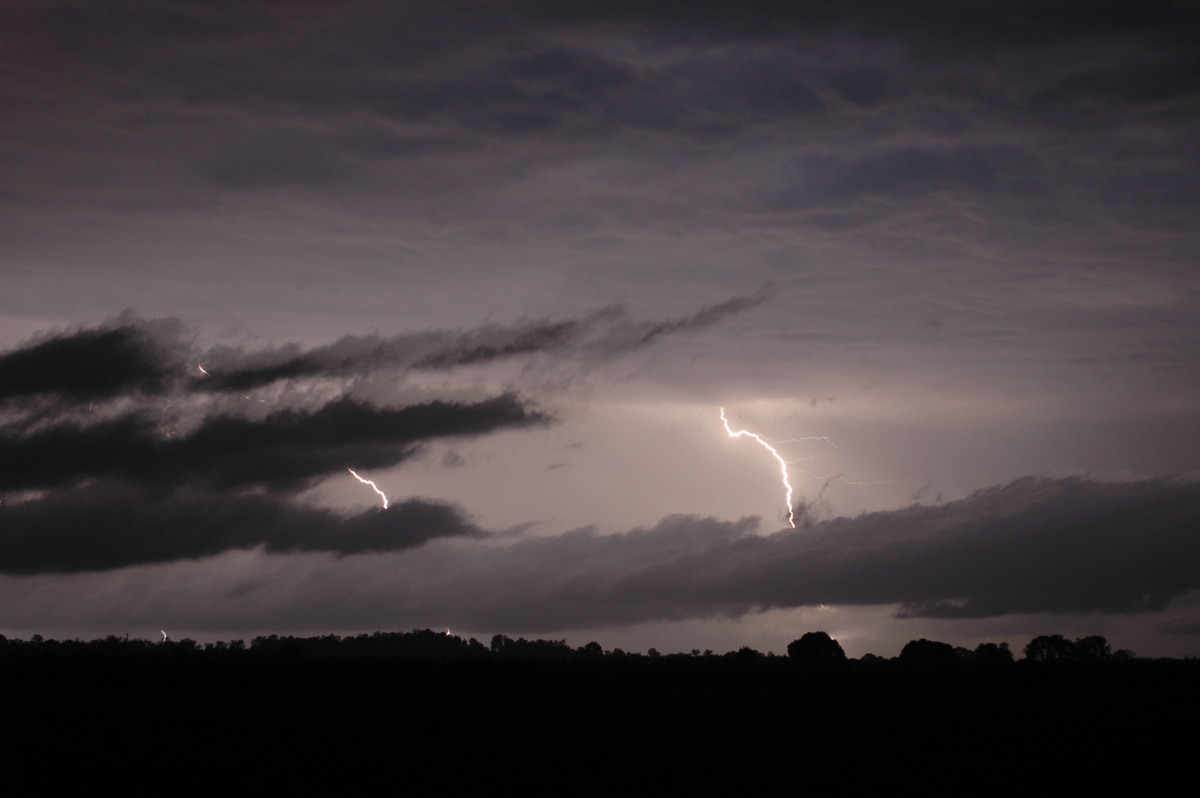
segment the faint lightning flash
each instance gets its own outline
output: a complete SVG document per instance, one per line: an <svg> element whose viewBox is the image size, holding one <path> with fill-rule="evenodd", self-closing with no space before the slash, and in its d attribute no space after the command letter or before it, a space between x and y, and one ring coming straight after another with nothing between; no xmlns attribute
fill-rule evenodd
<svg viewBox="0 0 1200 798"><path fill-rule="evenodd" d="M249 401L256 401L260 403L267 404L266 400L260 399L255 399L248 395L227 388L226 390L239 396ZM212 376L201 364L197 364L198 370L207 376Z"/></svg>
<svg viewBox="0 0 1200 798"><path fill-rule="evenodd" d="M768 450L778 462L780 466L782 482L786 490L785 500L788 508L788 521L791 528L795 528L793 501L793 489L788 476L787 463L773 446L760 436L747 430L740 430L736 432L731 429L722 407L720 411L720 418L729 437L736 438L745 436L751 438Z"/></svg>
<svg viewBox="0 0 1200 798"><path fill-rule="evenodd" d="M783 444L792 443L798 443L812 441L823 441L833 447L838 448L836 444L826 436L808 436L797 438L782 440L784 439L763 438L771 443L779 443Z"/></svg>
<svg viewBox="0 0 1200 798"><path fill-rule="evenodd" d="M816 480L825 481L827 485L835 480L846 486L865 487L869 487L888 484L895 484L905 480L885 480L865 481L851 480L841 473L833 473L822 475L806 471L799 471L798 473Z"/></svg>
<svg viewBox="0 0 1200 798"><path fill-rule="evenodd" d="M371 487L381 498L382 502L382 508L386 510L389 506L389 502L387 497L382 490L378 487L374 481L363 478L351 468L347 467L347 471L356 479L360 482Z"/></svg>

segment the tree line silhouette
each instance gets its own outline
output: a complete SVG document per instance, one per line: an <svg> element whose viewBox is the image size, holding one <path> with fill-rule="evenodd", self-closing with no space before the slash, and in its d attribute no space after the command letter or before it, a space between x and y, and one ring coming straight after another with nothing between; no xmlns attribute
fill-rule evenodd
<svg viewBox="0 0 1200 798"><path fill-rule="evenodd" d="M869 653L855 661L847 657L839 642L823 631L808 632L787 645L785 657L744 647L721 654L695 649L686 653L662 654L652 647L646 654L627 652L618 647L606 650L594 641L574 649L563 640L513 638L496 633L487 646L475 639L424 629L407 632L377 632L352 636L329 635L309 637L271 635L252 638L248 646L242 639L201 644L191 639L157 641L113 635L90 641L45 639L36 633L28 640L0 636L0 665L12 667L24 661L88 662L109 665L142 662L205 664L226 664L236 662L330 662L381 659L490 662L513 661L581 663L716 661L780 663L819 668L852 667L855 663L875 667L889 663L904 666L995 669L1019 664L1086 665L1129 663L1139 659L1129 650L1112 651L1105 637L1094 635L1071 640L1057 634L1034 637L1023 649L1023 659L1018 662L1007 643L982 642L973 650L923 638L909 641L895 658L887 659Z"/></svg>
<svg viewBox="0 0 1200 798"><path fill-rule="evenodd" d="M920 638L890 659L868 654L853 660L825 631L803 634L778 655L744 646L727 652L640 653L497 634L487 643L426 629L345 636L260 636L248 641L148 640L114 636L92 641L0 638L0 695L9 762L33 761L48 748L84 757L94 773L131 757L192 773L197 760L228 778L299 773L302 791L317 771L336 780L398 764L409 778L429 777L428 792L444 784L489 784L521 767L542 785L605 784L613 790L639 784L675 789L758 779L761 787L801 773L805 784L822 784L825 775L848 787L908 778L944 783L956 773L966 779L1009 762L1027 762L1075 774L1097 763L1189 762L1196 736L1169 730L1191 728L1191 712L1200 702L1200 661L1140 658L1111 649L1103 637L1038 636L1016 657L1005 643L984 643L971 650Z"/></svg>

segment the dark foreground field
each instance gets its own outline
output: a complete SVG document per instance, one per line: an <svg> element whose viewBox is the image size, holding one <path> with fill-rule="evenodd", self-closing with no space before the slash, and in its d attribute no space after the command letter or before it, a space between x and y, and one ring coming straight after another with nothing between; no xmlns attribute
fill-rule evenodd
<svg viewBox="0 0 1200 798"><path fill-rule="evenodd" d="M569 656L504 656L464 644L457 652L371 651L263 640L246 649L111 640L89 644L49 643L8 647L0 657L0 691L7 762L41 768L45 778L104 782L114 777L246 787L385 792L478 788L542 793L598 788L675 793L685 787L762 787L792 792L829 788L911 787L934 792L1036 790L1091 785L1153 787L1194 769L1200 662L1131 659L1099 662L917 663L877 659L808 664L745 650L722 656L618 656L580 651Z"/></svg>

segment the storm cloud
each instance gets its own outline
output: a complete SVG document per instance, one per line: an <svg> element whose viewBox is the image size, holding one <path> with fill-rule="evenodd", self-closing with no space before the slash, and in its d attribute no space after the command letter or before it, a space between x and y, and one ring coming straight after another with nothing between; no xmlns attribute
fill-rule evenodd
<svg viewBox="0 0 1200 798"><path fill-rule="evenodd" d="M302 352L291 346L247 352L226 349L197 354L183 343L182 324L171 319L144 321L129 311L101 326L43 336L0 357L1 402L8 402L8 414L0 429L0 493L10 497L0 510L4 525L0 572L21 574L54 571L98 570L205 556L262 545L270 552L325 551L341 554L409 548L443 535L481 534L453 505L413 499L352 518L301 504L293 497L323 478L349 469L388 469L414 456L430 441L549 425L554 417L511 392L472 402L436 400L391 408L347 394L352 381L378 371L443 370L536 353L604 360L640 348L669 333L704 328L764 301L763 293L710 305L684 318L632 323L616 305L576 320L482 327L471 331L427 331L392 337L344 338L330 346ZM239 392L304 377L320 377L347 386L332 400L254 401ZM204 405L214 390L238 393L245 404ZM189 402L194 420L176 427L172 401ZM94 402L108 402L118 412L96 413Z"/></svg>
<svg viewBox="0 0 1200 798"><path fill-rule="evenodd" d="M398 408L379 408L346 397L329 403L314 411L283 409L255 419L223 415L207 418L192 433L167 438L152 418L130 415L91 424L65 422L32 432L0 430L0 490L20 490L66 485L90 478L117 476L144 484L169 485L196 482L227 488L260 486L297 491L316 478L345 468L352 463L362 467L392 466L413 455L421 442L440 437L480 435L497 430L549 423L549 416L526 408L516 396L506 395L476 403L434 402Z"/></svg>
<svg viewBox="0 0 1200 798"><path fill-rule="evenodd" d="M715 616L737 616L764 609L829 605L897 605L900 617L978 618L1017 613L1137 613L1161 611L1186 592L1200 590L1200 480L1179 478L1106 483L1080 478L1027 477L1006 485L983 489L960 501L833 519L808 528L758 535L756 518L733 522L673 515L650 527L605 536L590 530L460 551L452 568L457 578L480 586L487 601L465 603L435 586L421 599L428 612L450 610L463 626L535 631Z"/></svg>
<svg viewBox="0 0 1200 798"><path fill-rule="evenodd" d="M752 295L731 298L682 317L662 320L632 320L621 305L611 305L576 319L527 321L462 330L428 330L391 336L346 336L331 344L304 350L295 344L249 351L224 346L198 352L182 343L182 323L173 319L143 320L129 310L102 326L43 336L0 356L0 401L39 396L70 402L114 399L121 396L196 392L247 391L281 382L313 378L351 379L378 372L402 375L408 371L442 371L541 354L596 363L644 348L665 335L702 330L762 304L768 297L768 286Z"/></svg>
<svg viewBox="0 0 1200 798"><path fill-rule="evenodd" d="M0 401L48 395L75 402L110 399L121 394L139 392L156 393L162 390L170 373L168 364L151 339L149 332L134 326L118 326L111 328L93 328L40 340L0 356Z"/></svg>
<svg viewBox="0 0 1200 798"><path fill-rule="evenodd" d="M110 570L134 565L202 558L233 549L248 549L260 546L273 553L312 551L342 555L404 550L443 536L476 536L482 534L454 505L412 499L352 516L297 503L276 496L215 492L188 487L175 491L157 491L111 480L68 491L52 491L37 499L0 505L0 573L25 574Z"/></svg>
<svg viewBox="0 0 1200 798"><path fill-rule="evenodd" d="M0 559L3 630L87 615L71 633L126 631L115 619L137 617L151 633L187 617L207 629L350 628L471 624L481 631L549 631L670 619L741 618L718 636L775 624L772 641L708 638L685 646L786 645L789 620L829 609L862 639L887 628L998 634L1031 613L1194 631L1194 483L1167 476L1199 468L1200 238L1200 14L1193 2L1101 0L666 2L515 0L501 2L23 0L0 7L0 215L0 533L12 536ZM808 527L779 533L745 515L782 518L777 466L758 447L727 439L717 409L782 446ZM356 516L314 506L364 507L376 497L344 471L349 466L378 481L398 507L421 501L434 537L417 547L424 514L393 536L390 511ZM1195 655L1198 638L1164 632L1133 649ZM1123 481L1019 477L1033 474L1124 474ZM626 627L608 643L647 645Z"/></svg>
<svg viewBox="0 0 1200 798"><path fill-rule="evenodd" d="M278 552L378 553L370 557L260 561L248 586L243 564L230 579L207 575L193 598L167 584L192 578L180 563L164 574L126 569L151 596L161 591L186 604L172 611L177 621L198 628L220 628L232 618L252 629L416 625L433 618L458 628L531 633L602 628L651 622L742 618L772 609L890 605L898 618L993 618L1016 614L1145 615L1157 613L1200 590L1200 483L1191 477L1114 482L1077 478L1028 477L937 506L918 506L823 522L810 528L761 534L757 517L732 521L678 514L622 533L602 534L591 528L531 537L483 534L450 507L414 501L399 512L375 510L347 518L252 496L227 503L189 493L158 499L142 494L127 495L147 503L147 517L124 508L121 522L109 529L115 545L105 547L89 509L112 502L113 494L77 492L72 501L0 508L11 519L0 542L10 574L118 568L124 564L189 558L254 546ZM112 606L105 615L141 618L147 608ZM53 532L33 532L39 516L54 521ZM255 591L255 602L246 603L244 591Z"/></svg>

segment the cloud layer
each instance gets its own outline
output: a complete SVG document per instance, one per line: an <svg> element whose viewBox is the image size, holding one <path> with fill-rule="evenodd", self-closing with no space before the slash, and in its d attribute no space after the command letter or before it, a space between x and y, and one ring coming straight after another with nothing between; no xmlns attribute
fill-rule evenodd
<svg viewBox="0 0 1200 798"><path fill-rule="evenodd" d="M208 417L189 433L167 438L157 420L132 414L89 424L65 421L32 431L0 429L0 490L34 489L75 484L90 478L118 477L141 484L163 486L198 483L216 488L237 489L256 486L295 491L310 485L313 480L355 464L365 468L393 466L414 454L420 442L436 438L480 435L503 429L549 423L549 416L526 408L513 394L473 403L433 402L399 408L379 408L346 397L328 402L315 411L282 409L258 418L219 415Z"/></svg>
<svg viewBox="0 0 1200 798"><path fill-rule="evenodd" d="M654 622L741 617L767 609L892 605L903 618L964 619L1033 614L1155 614L1200 591L1200 483L1193 479L1157 479L1116 482L1031 477L980 491L960 501L826 521L809 528L760 535L755 517L734 522L680 515L617 535L586 529L542 537L483 535L452 510L419 502L345 518L256 496L225 503L185 493L164 499L134 492L80 491L61 504L11 509L0 551L7 573L30 574L108 568L197 557L253 547L294 556L212 560L221 567L176 562L163 570L125 569L114 583L94 573L72 576L73 589L95 597L85 612L66 606L54 610L56 624L86 615L124 624L169 616L173 623L199 629L352 629L445 624L460 629L536 634ZM105 506L125 497L124 522L97 537L95 517L116 517ZM19 615L36 624L39 603L25 596ZM335 561L304 552L351 554ZM56 521L52 535L38 519L41 514ZM7 595L23 596L11 582L0 585ZM141 598L129 605L130 588Z"/></svg>
<svg viewBox="0 0 1200 798"><path fill-rule="evenodd" d="M446 583L469 582L480 589L464 597L413 574L427 591L409 597L414 618L425 612L453 618L464 627L540 631L725 615L734 616L761 609L845 605L898 605L903 617L980 618L1019 613L1135 613L1160 611L1185 593L1200 589L1200 482L1193 479L1164 479L1118 482L1030 477L976 492L964 500L826 521L807 528L757 536L755 519L730 522L686 516L669 516L655 526L609 536L585 530L507 545L457 547L453 561L442 563L455 577Z"/></svg>
<svg viewBox="0 0 1200 798"><path fill-rule="evenodd" d="M707 327L763 302L763 294L713 304L683 318L634 323L616 306L577 319L488 326L466 331L427 331L392 337L345 338L329 346L303 351L296 346L250 351L222 349L198 353L186 346L178 321L143 321L129 312L102 326L42 336L0 357L0 520L0 573L19 574L109 569L203 557L262 545L270 552L322 551L342 554L404 550L438 537L482 534L456 506L422 499L395 502L389 509L348 516L302 504L296 496L323 478L353 469L383 469L401 464L431 441L547 426L554 418L511 391L476 401L429 401L392 406L353 395L356 381L382 373L400 384L410 370L448 370L522 356L553 355L560 358L607 359L646 346L664 335ZM290 389L256 400L240 391L282 385ZM297 382L323 380L324 392L298 390ZM243 401L217 402L231 391ZM188 415L171 410L177 401Z"/></svg>
<svg viewBox="0 0 1200 798"><path fill-rule="evenodd" d="M707 444L721 404L781 437L825 433L838 443L821 464L872 487L832 486L822 495L841 508L892 509L912 494L956 497L1027 474L1118 471L1166 475L1196 469L1200 324L1199 14L1194 2L1097 0L664 2L517 0L502 2L15 0L0 7L0 204L4 284L1 300L0 402L0 570L0 585L119 584L184 572L215 585L228 562L253 563L280 619L369 618L368 625L429 624L445 609L482 624L610 623L827 603L892 602L911 618L967 618L1034 609L1122 612L1166 606L1193 582L1191 542L1173 519L1193 519L1187 485L1177 481L1020 481L955 503L831 521L792 533L754 536L754 523L662 516L675 508L723 519L778 504L774 483L758 479L754 447L727 457ZM481 517L430 499L394 500L406 513L337 514L303 501L373 500L344 470L400 467L411 495L454 497ZM189 597L194 612L257 613L216 590ZM536 519L538 540L478 533ZM132 304L150 315L62 329ZM629 535L548 534L594 522ZM1135 518L1164 555L1138 547ZM206 341L278 341L273 345L209 346ZM150 517L180 532L154 535Z"/></svg>
<svg viewBox="0 0 1200 798"><path fill-rule="evenodd" d="M394 551L417 547L439 536L477 536L483 532L469 522L460 510L448 504L414 499L392 504L387 510L376 509L350 516L268 495L217 493L189 487L169 492L140 489L127 483L97 483L69 491L52 492L39 499L0 507L0 574L27 574L109 570L135 565L206 557L235 549L262 547L273 553L313 551L342 555Z"/></svg>
<svg viewBox="0 0 1200 798"><path fill-rule="evenodd" d="M128 311L101 326L42 336L0 356L0 405L39 397L65 403L104 401L120 397L196 392L245 391L307 378L353 379L380 372L399 377L410 371L442 371L543 354L592 362L614 358L648 346L664 336L705 329L762 304L767 299L769 286L756 293L719 302L682 317L663 320L631 320L622 306L612 305L577 319L525 321L507 325L489 325L469 330L428 330L391 336L346 336L330 345L303 350L297 344L249 351L222 346L199 352L183 343L181 323L173 319L143 320Z"/></svg>

